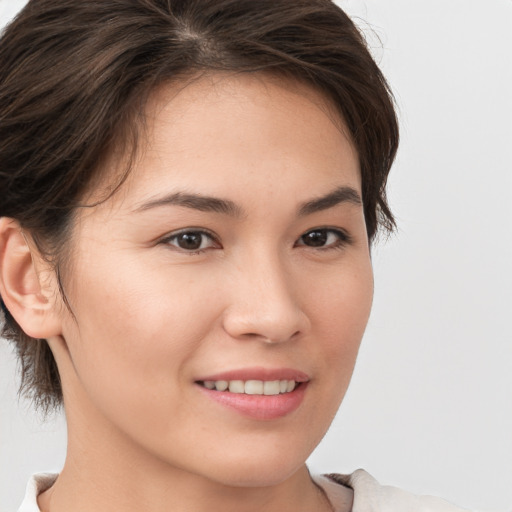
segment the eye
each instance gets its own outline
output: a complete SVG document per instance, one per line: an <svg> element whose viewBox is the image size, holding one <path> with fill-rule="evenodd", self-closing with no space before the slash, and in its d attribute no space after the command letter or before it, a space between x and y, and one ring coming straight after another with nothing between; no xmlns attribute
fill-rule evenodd
<svg viewBox="0 0 512 512"><path fill-rule="evenodd" d="M212 235L204 231L198 230L187 229L171 235L162 240L161 242L172 246L183 251L193 253L200 252L207 249L219 247L218 243Z"/></svg>
<svg viewBox="0 0 512 512"><path fill-rule="evenodd" d="M334 248L339 248L350 242L350 238L349 235L342 231L337 229L327 228L317 228L309 231L300 237L296 244L299 246L305 246L315 248L329 249Z"/></svg>

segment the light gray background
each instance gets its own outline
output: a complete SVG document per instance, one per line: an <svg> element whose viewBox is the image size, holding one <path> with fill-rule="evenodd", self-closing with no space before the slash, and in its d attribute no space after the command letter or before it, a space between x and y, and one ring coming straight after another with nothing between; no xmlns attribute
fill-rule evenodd
<svg viewBox="0 0 512 512"><path fill-rule="evenodd" d="M471 509L512 511L512 330L510 322L512 303L512 126L512 0L339 0L339 4L359 20L394 90L399 104L402 130L402 146L390 180L390 199L401 227L397 236L374 250L376 292L373 312L349 393L332 428L309 462L314 472L349 472L362 466L382 482L404 487L418 493L436 494ZM17 403L15 366L9 346L1 342L0 353L0 512L16 511L30 472L59 469L64 458L65 432L62 417L42 425L24 402ZM0 0L0 23L5 23L24 2L16 0Z"/></svg>

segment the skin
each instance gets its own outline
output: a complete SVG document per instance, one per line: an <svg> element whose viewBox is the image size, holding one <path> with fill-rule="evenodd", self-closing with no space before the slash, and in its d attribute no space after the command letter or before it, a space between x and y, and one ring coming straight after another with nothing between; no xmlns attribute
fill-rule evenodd
<svg viewBox="0 0 512 512"><path fill-rule="evenodd" d="M305 462L327 430L346 392L372 304L373 278L362 205L353 199L302 214L299 208L344 186L362 194L357 154L332 106L317 92L305 85L284 82L262 75L214 75L194 81L185 88L164 87L155 92L147 108L148 135L134 169L121 189L101 205L78 212L70 243L71 259L64 276L64 287L74 318L60 301L55 277L32 250L33 274L20 289L43 297L45 306L37 324L27 312L26 329L48 338L61 374L69 433L68 454L64 469L54 486L38 498L42 512L95 510L152 511L212 510L217 511L281 511L331 510L327 500L310 479ZM249 418L216 403L203 394L196 382L199 377L254 366L269 368L295 368L311 378L299 409L273 421ZM176 192L219 198L234 203L238 214L208 211L175 204L144 206ZM213 238L202 235L200 251L183 250L174 234L184 228L207 231ZM105 181L96 185L88 200L101 198L121 164L112 160L105 168ZM315 229L327 237L324 245L312 246L304 235ZM351 496L347 488L346 507L350 508ZM28 272L18 272L20 281Z"/></svg>

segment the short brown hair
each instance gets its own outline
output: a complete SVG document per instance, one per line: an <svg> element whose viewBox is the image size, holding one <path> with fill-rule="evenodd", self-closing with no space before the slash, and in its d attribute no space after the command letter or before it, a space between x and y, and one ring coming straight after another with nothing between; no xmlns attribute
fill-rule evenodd
<svg viewBox="0 0 512 512"><path fill-rule="evenodd" d="M123 140L133 148L136 141L136 122L150 93L162 83L179 81L201 71L260 72L273 73L309 83L335 103L347 127L360 158L363 204L369 239L373 241L379 225L391 231L395 223L386 201L385 184L398 144L398 128L392 97L385 79L372 58L361 34L346 14L330 0L31 0L4 32L0 43L0 217L14 218L31 234L41 251L59 272L73 213L105 158ZM47 411L62 403L62 393L57 366L46 341L32 339L24 333L2 303L5 316L3 336L14 342L21 362L22 390Z"/></svg>

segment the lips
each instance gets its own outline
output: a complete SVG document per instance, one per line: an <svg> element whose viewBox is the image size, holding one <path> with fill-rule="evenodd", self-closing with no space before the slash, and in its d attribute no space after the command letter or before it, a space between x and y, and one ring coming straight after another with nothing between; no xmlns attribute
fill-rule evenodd
<svg viewBox="0 0 512 512"><path fill-rule="evenodd" d="M302 403L309 380L308 375L303 372L292 369L277 369L253 368L252 369L236 370L207 376L196 381L201 390L208 398L229 409L250 418L261 420L269 420L283 417L295 411Z"/></svg>

